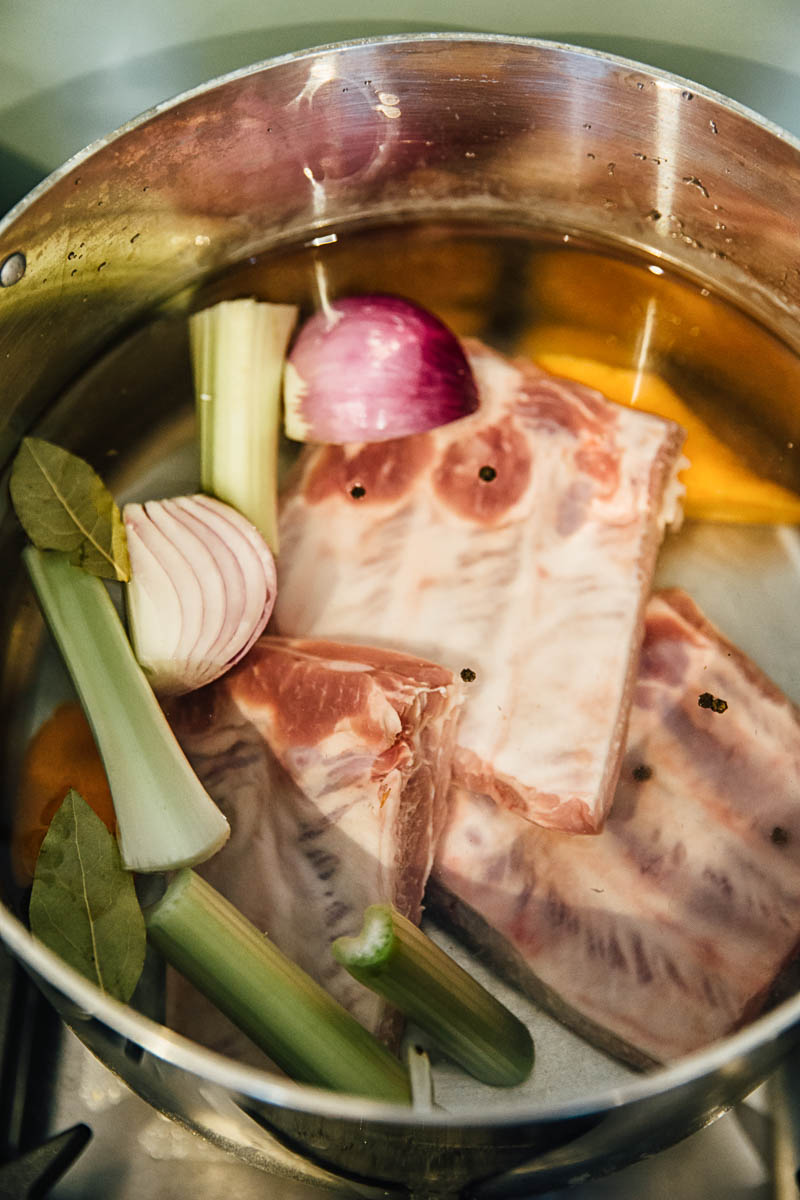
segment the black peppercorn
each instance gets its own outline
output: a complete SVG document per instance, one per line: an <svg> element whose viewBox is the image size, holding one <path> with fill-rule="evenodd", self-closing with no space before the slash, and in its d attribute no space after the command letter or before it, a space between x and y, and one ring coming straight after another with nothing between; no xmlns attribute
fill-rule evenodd
<svg viewBox="0 0 800 1200"><path fill-rule="evenodd" d="M720 698L714 697L710 692L704 692L698 698L698 705L702 708L709 709L717 713L721 713L725 712L728 706L727 702Z"/></svg>

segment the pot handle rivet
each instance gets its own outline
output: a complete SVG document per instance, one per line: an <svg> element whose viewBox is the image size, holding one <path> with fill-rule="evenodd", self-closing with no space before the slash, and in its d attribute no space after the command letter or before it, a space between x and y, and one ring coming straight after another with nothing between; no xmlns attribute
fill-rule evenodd
<svg viewBox="0 0 800 1200"><path fill-rule="evenodd" d="M20 251L15 251L7 256L0 264L0 287L9 287L17 283L24 276L26 269L26 259L24 254Z"/></svg>

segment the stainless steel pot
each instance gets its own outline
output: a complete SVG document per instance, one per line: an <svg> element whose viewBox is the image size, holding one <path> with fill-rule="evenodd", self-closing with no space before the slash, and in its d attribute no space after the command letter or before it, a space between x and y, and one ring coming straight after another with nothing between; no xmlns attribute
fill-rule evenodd
<svg viewBox="0 0 800 1200"><path fill-rule="evenodd" d="M800 146L789 136L725 99L672 76L609 56L531 40L469 35L425 35L321 48L244 70L159 107L69 162L32 193L0 225L0 361L3 379L1 460L7 462L24 432L53 415L55 402L92 363L152 312L181 311L197 286L259 253L372 221L480 222L578 235L646 251L739 302L796 350L800 349ZM103 997L30 937L14 914L11 888L0 911L0 933L83 1041L151 1104L265 1169L374 1198L407 1187L420 1196L460 1192L485 1199L537 1192L657 1151L710 1121L764 1078L800 1038L800 997L789 1000L738 1034L674 1066L561 1102L515 1106L500 1094L489 1110L454 1118L443 1112L416 1114L295 1085L204 1051L144 1016ZM0 532L4 568L2 697L7 756L35 663L36 631L18 574L13 524L6 520ZM68 413L75 443L92 450L94 424L109 398L79 391ZM134 416L141 429L158 416L160 396Z"/></svg>

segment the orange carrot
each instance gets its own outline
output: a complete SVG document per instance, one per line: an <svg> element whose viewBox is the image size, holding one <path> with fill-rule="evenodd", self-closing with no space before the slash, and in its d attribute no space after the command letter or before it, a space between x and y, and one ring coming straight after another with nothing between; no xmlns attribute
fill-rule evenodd
<svg viewBox="0 0 800 1200"><path fill-rule="evenodd" d="M88 723L79 704L71 702L60 705L37 732L28 746L23 766L12 838L12 862L17 881L23 886L31 881L40 847L53 816L70 787L79 792L113 834L117 829L111 794L103 767Z"/></svg>

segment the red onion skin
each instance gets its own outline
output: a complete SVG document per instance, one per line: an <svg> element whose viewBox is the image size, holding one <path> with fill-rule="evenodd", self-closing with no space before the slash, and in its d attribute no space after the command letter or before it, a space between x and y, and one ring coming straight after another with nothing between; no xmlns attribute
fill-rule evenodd
<svg viewBox="0 0 800 1200"><path fill-rule="evenodd" d="M475 412L480 400L467 358L456 336L434 315L414 303L395 296L367 295L340 299L311 317L303 326L290 353L285 376L286 435L297 440L336 444L381 441L427 431Z"/></svg>

